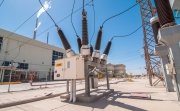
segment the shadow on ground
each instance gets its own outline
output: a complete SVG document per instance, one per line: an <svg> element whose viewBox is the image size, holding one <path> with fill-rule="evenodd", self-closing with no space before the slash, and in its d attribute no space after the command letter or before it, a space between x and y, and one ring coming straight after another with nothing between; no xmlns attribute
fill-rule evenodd
<svg viewBox="0 0 180 111"><path fill-rule="evenodd" d="M143 92L115 92L106 97L102 98L95 102L89 103L75 102L77 103L69 103L71 104L83 106L95 108L102 109L104 109L109 105L120 107L128 110L139 111L147 111L147 110L140 108L130 105L117 101L118 98L122 98L135 99L142 100L157 101L163 101L161 100L152 99L149 97L143 97L133 96L130 94L135 93L145 93ZM62 101L64 102L68 102L67 99L66 101Z"/></svg>

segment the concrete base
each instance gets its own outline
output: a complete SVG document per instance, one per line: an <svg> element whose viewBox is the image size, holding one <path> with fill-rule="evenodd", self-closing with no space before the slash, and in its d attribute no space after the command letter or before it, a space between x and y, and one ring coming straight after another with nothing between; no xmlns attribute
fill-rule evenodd
<svg viewBox="0 0 180 111"><path fill-rule="evenodd" d="M88 103L96 101L101 98L107 96L115 91L112 89L109 90L105 89L95 89L97 90L93 90L91 91L91 95L92 96L88 97L84 95L84 91L82 92L83 91L79 92L81 93L77 92L78 94L76 96L76 101L81 102L83 102ZM65 101L68 101L69 99L69 94L64 94L60 96L61 99L65 99Z"/></svg>
<svg viewBox="0 0 180 111"><path fill-rule="evenodd" d="M174 92L174 85L173 84L171 75L170 74L172 73L169 73L169 69L167 68L170 68L165 66L168 64L169 64L168 56L169 52L169 48L167 46L161 45L159 45L155 47L155 53L159 56L161 57L161 67L165 82L164 80L165 84L167 93L168 92Z"/></svg>

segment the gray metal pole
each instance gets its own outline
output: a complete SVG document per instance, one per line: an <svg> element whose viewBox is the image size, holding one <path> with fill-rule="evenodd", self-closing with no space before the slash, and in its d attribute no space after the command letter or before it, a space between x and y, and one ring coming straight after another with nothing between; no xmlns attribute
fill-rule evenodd
<svg viewBox="0 0 180 111"><path fill-rule="evenodd" d="M9 79L8 92L10 92L10 83L11 85L10 81L11 83L11 77L13 69L13 62L11 62L11 69Z"/></svg>
<svg viewBox="0 0 180 111"><path fill-rule="evenodd" d="M47 70L46 77L46 86L44 87L47 87L47 77L48 73L47 75L48 71Z"/></svg>
<svg viewBox="0 0 180 111"><path fill-rule="evenodd" d="M90 91L89 80L89 76L88 67L88 63L86 61L85 70L85 96L89 96L88 97L90 96Z"/></svg>
<svg viewBox="0 0 180 111"><path fill-rule="evenodd" d="M91 86L93 90L95 88L94 83L94 77L92 77L90 78L91 82Z"/></svg>
<svg viewBox="0 0 180 111"><path fill-rule="evenodd" d="M0 81L2 78L3 69L0 69Z"/></svg>
<svg viewBox="0 0 180 111"><path fill-rule="evenodd" d="M73 97L73 101L71 102L76 102L76 80L74 79L72 80L73 84L73 95L72 93Z"/></svg>
<svg viewBox="0 0 180 111"><path fill-rule="evenodd" d="M67 80L66 91L69 95L69 80Z"/></svg>
<svg viewBox="0 0 180 111"><path fill-rule="evenodd" d="M74 101L73 100L73 80L71 80L70 93L69 103L70 102Z"/></svg>
<svg viewBox="0 0 180 111"><path fill-rule="evenodd" d="M3 69L2 74L1 82L3 82L4 78L4 75L5 69Z"/></svg>
<svg viewBox="0 0 180 111"><path fill-rule="evenodd" d="M26 71L25 74L26 72L25 79L26 81L27 79L27 69Z"/></svg>
<svg viewBox="0 0 180 111"><path fill-rule="evenodd" d="M107 86L108 91L110 89L109 80L109 76L107 70L107 65L106 68L106 74Z"/></svg>

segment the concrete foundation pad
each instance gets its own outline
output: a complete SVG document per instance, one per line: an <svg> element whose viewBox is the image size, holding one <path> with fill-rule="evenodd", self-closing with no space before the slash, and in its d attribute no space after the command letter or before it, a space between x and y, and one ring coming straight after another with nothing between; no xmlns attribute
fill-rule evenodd
<svg viewBox="0 0 180 111"><path fill-rule="evenodd" d="M103 97L107 96L115 91L112 89L109 90L105 89L95 89L97 90L92 90L90 95L92 95L90 97L86 96L85 97L84 90L76 93L78 93L76 96L76 101L79 102L83 102L88 103L96 101ZM70 100L69 99L69 94L64 94L60 96L62 100L63 99L66 101Z"/></svg>

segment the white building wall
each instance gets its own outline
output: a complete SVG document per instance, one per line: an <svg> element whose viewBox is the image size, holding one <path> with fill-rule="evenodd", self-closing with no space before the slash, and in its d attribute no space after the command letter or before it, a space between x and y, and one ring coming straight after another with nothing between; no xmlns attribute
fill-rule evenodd
<svg viewBox="0 0 180 111"><path fill-rule="evenodd" d="M0 52L0 60L3 60L9 61L14 60L14 62L27 63L29 64L29 70L36 71L49 71L49 70L52 66L52 54L53 50L64 53L65 52L64 49L58 48L41 42L24 37L20 35L14 34L11 36L10 32L0 29L0 36L3 37L3 46L1 51ZM0 64L2 64L2 61L1 62Z"/></svg>

